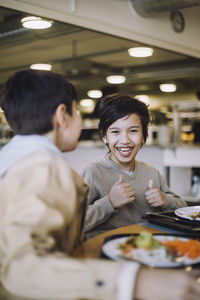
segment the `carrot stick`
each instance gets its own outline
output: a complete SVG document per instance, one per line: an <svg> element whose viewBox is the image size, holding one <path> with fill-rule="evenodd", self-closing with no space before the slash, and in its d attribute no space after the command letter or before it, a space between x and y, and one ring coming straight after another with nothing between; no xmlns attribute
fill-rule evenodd
<svg viewBox="0 0 200 300"><path fill-rule="evenodd" d="M164 243L164 245L168 247L169 250L172 254L176 252L177 253L182 256L186 255L187 256L192 259L194 259L200 256L200 243L198 240L190 239L186 241L184 241L177 239L175 239L171 241L170 240L166 240Z"/></svg>

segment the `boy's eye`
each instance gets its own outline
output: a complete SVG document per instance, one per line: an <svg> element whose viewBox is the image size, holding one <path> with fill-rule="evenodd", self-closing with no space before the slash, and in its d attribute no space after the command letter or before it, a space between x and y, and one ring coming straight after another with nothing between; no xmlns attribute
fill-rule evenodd
<svg viewBox="0 0 200 300"><path fill-rule="evenodd" d="M112 133L116 134L120 132L117 130L112 130L111 133Z"/></svg>
<svg viewBox="0 0 200 300"><path fill-rule="evenodd" d="M134 132L132 133L139 131L136 129L131 129L130 131L131 133Z"/></svg>

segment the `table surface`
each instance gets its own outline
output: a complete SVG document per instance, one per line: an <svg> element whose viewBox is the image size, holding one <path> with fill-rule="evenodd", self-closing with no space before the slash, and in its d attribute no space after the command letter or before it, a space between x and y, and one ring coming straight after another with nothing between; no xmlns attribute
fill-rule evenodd
<svg viewBox="0 0 200 300"><path fill-rule="evenodd" d="M80 246L73 251L72 255L73 257L82 258L99 258L101 255L101 250L103 242L105 238L105 237L117 234L128 234L139 233L144 230L148 232L155 233L163 233L163 231L158 230L144 226L137 224L133 224L135 225L130 225L118 228L104 233L96 236L86 241Z"/></svg>

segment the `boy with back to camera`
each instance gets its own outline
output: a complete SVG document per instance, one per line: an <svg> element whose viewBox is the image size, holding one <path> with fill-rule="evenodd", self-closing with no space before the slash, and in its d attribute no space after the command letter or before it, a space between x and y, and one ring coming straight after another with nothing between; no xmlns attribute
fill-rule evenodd
<svg viewBox="0 0 200 300"><path fill-rule="evenodd" d="M76 299L129 300L134 298L134 294L137 299L163 300L175 298L177 300L189 297L193 300L199 299L200 292L199 287L192 276L180 271L144 269L135 263L120 264L122 263L100 260L83 260L73 259L70 255L74 248L81 241L82 229L86 207L85 200L87 193L87 188L82 179L70 169L62 155L62 151L71 151L76 147L81 129L81 120L76 111L76 95L73 85L58 74L46 71L27 70L18 72L8 80L1 104L7 119L15 134L14 138L0 151L0 243L1 283L5 289L0 288L0 299L34 299L43 300ZM163 297L163 290L170 285L170 289L167 298ZM159 289L157 283L159 278Z"/></svg>
<svg viewBox="0 0 200 300"><path fill-rule="evenodd" d="M146 141L148 134L148 128L150 121L150 115L147 106L142 102L133 98L129 94L117 93L106 96L99 101L99 126L100 134L104 142L109 147L109 153L102 160L90 163L84 170L83 175L85 182L91 186L89 197L89 208L86 216L85 231L87 238L88 238L111 229L145 221L142 216L149 212L155 212L161 210L172 210L179 207L186 206L186 204L181 198L170 191L164 179L161 175L158 170L148 164L136 160L136 156L142 146Z"/></svg>

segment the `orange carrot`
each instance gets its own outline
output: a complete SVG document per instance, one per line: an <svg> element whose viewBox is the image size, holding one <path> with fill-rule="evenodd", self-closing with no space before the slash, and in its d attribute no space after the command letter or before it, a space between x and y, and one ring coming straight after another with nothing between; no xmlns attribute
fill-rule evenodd
<svg viewBox="0 0 200 300"><path fill-rule="evenodd" d="M194 259L200 256L200 243L198 240L190 239L186 241L184 241L177 239L175 239L171 241L170 240L166 240L164 243L164 245L168 247L170 253L175 254L173 253L177 253L181 256L188 256L189 258Z"/></svg>
<svg viewBox="0 0 200 300"><path fill-rule="evenodd" d="M128 254L133 250L136 248L134 247L133 246L128 244L124 250L123 249L124 254Z"/></svg>

